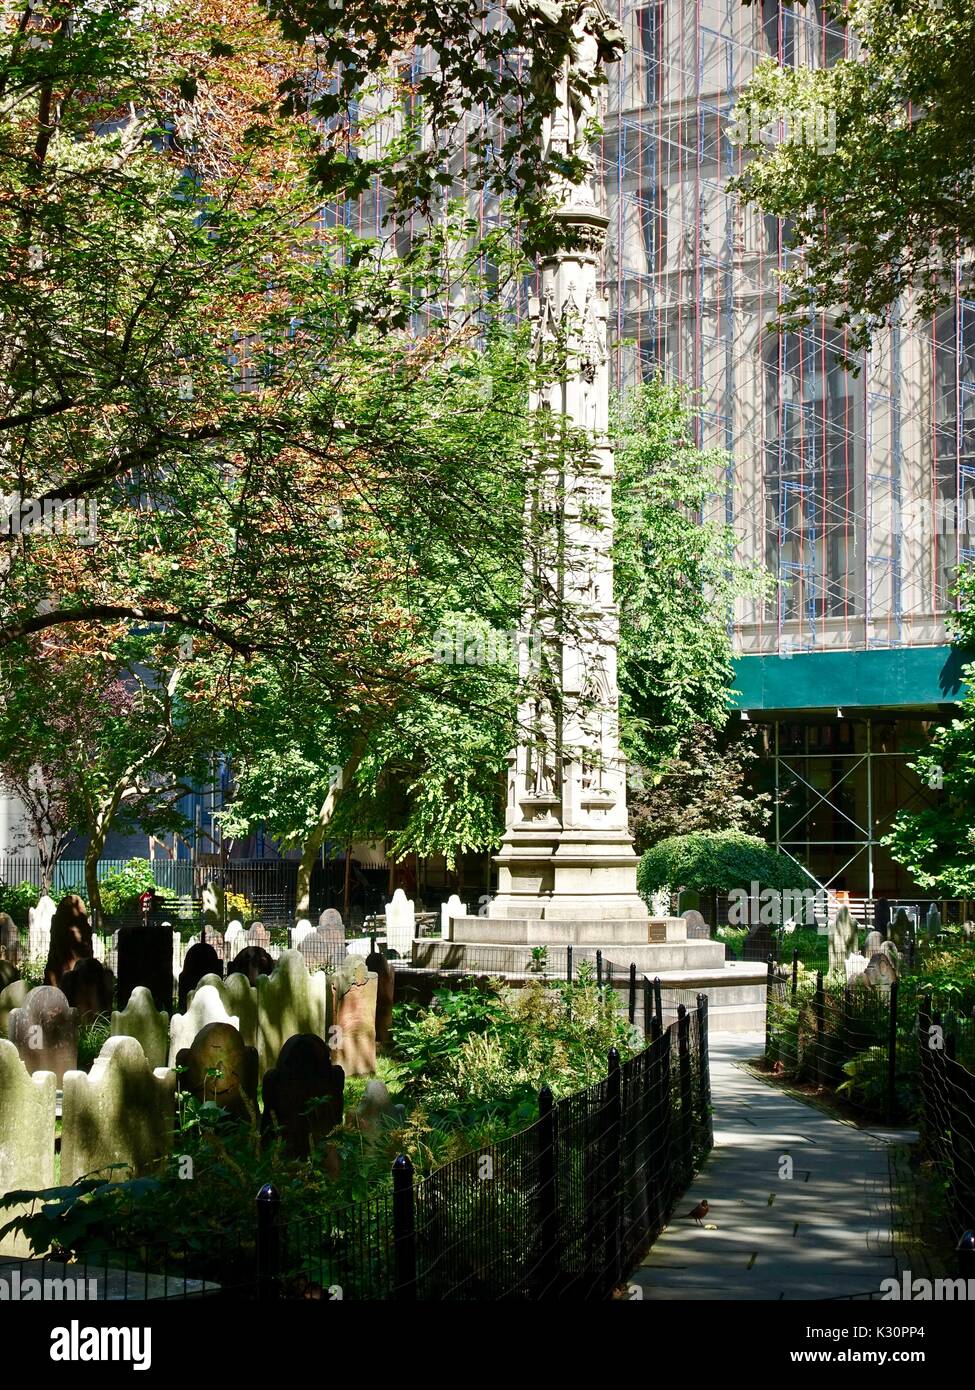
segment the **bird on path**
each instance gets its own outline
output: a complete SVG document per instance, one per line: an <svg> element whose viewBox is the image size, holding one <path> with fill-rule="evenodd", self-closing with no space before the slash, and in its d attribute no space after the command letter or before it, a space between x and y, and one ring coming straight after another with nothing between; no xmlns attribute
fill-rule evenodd
<svg viewBox="0 0 975 1390"><path fill-rule="evenodd" d="M703 1226L703 1219L707 1216L709 1209L709 1204L707 1200L703 1200L687 1214L688 1218L696 1221L699 1226Z"/></svg>

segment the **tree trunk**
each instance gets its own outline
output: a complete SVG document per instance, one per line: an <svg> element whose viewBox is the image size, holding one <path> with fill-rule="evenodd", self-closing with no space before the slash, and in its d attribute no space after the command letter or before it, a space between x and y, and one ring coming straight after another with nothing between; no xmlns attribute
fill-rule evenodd
<svg viewBox="0 0 975 1390"><path fill-rule="evenodd" d="M97 837L93 836L85 852L85 881L88 904L89 919L93 927L101 927L102 908L98 878L98 865L106 837L102 835Z"/></svg>
<svg viewBox="0 0 975 1390"><path fill-rule="evenodd" d="M366 743L361 739L354 747L349 758L332 783L319 813L318 820L306 838L298 868L296 886L296 918L307 916L311 907L311 879L316 859L325 840L329 824L334 814L341 792L348 785L361 759Z"/></svg>

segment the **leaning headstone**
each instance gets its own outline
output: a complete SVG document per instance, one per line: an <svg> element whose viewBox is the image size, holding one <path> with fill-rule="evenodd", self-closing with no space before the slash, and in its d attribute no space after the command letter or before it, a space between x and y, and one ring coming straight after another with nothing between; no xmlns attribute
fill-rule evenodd
<svg viewBox="0 0 975 1390"><path fill-rule="evenodd" d="M884 943L885 939L879 931L873 930L867 933L864 948L864 953L868 960L881 949Z"/></svg>
<svg viewBox="0 0 975 1390"><path fill-rule="evenodd" d="M135 986L124 1009L113 1012L111 1022L111 1035L133 1037L139 1042L150 1068L164 1067L167 1061L169 1038L169 1017L167 1013L157 1010L150 991L145 986Z"/></svg>
<svg viewBox="0 0 975 1390"><path fill-rule="evenodd" d="M185 1012L188 997L206 975L222 975L222 963L213 946L208 943L197 942L188 949L178 981L177 1002L178 1012Z"/></svg>
<svg viewBox="0 0 975 1390"><path fill-rule="evenodd" d="M92 931L83 901L77 894L66 894L59 903L51 923L50 944L45 971L45 984L59 988L62 976L79 961L92 958Z"/></svg>
<svg viewBox="0 0 975 1390"><path fill-rule="evenodd" d="M251 985L256 985L258 977L271 974L274 968L274 961L265 948L255 945L248 945L239 951L227 967L227 977L237 973L245 975Z"/></svg>
<svg viewBox="0 0 975 1390"><path fill-rule="evenodd" d="M169 1013L173 1005L173 969L174 947L178 951L180 939L178 932L172 932L161 926L128 926L119 928L117 943L117 993L119 1007L124 1009L134 989L139 986L149 989L157 1010Z"/></svg>
<svg viewBox="0 0 975 1390"><path fill-rule="evenodd" d="M687 925L687 940L701 939L705 940L710 939L710 928L702 913L697 908L688 908L681 914L684 918Z"/></svg>
<svg viewBox="0 0 975 1390"><path fill-rule="evenodd" d="M842 971L848 956L857 952L858 942L858 926L848 907L844 905L838 909L834 923L829 927L829 972Z"/></svg>
<svg viewBox="0 0 975 1390"><path fill-rule="evenodd" d="M262 1085L265 1128L272 1121L281 1127L286 1149L295 1158L306 1158L342 1120L345 1074L342 1068L331 1063L328 1045L322 1037L312 1034L293 1035L284 1045L275 1067L265 1073Z"/></svg>
<svg viewBox="0 0 975 1390"><path fill-rule="evenodd" d="M262 1073L274 1066L287 1040L296 1034L313 1034L325 1038L328 1034L330 997L328 977L321 973L310 973L300 952L286 950L280 956L271 975L259 978L257 982L258 1014L258 1048Z"/></svg>
<svg viewBox="0 0 975 1390"><path fill-rule="evenodd" d="M880 947L879 953L888 957L899 974L901 963L901 954L892 941L883 941Z"/></svg>
<svg viewBox="0 0 975 1390"><path fill-rule="evenodd" d="M466 905L462 902L457 894L452 894L441 906L441 939L452 939L453 928L452 921L454 917L467 915Z"/></svg>
<svg viewBox="0 0 975 1390"><path fill-rule="evenodd" d="M334 1043L333 1060L345 1070L347 1076L372 1075L376 1070L376 1010L378 981L376 974L367 970L365 962L359 957L351 956L344 965L330 977L333 996L332 1022Z"/></svg>
<svg viewBox="0 0 975 1390"><path fill-rule="evenodd" d="M53 1187L55 1179L55 1108L56 1078L51 1071L28 1071L14 1044L0 1038L0 1195L17 1191L38 1191ZM29 1243L24 1236L11 1234L0 1239L0 1256L30 1255ZM0 1226L27 1212L29 1203L14 1208L6 1207L0 1216Z"/></svg>
<svg viewBox="0 0 975 1390"><path fill-rule="evenodd" d="M385 907L387 949L401 959L409 956L415 934L415 913L413 901L407 899L403 889L399 888L394 891L392 900Z"/></svg>
<svg viewBox="0 0 975 1390"><path fill-rule="evenodd" d="M50 950L51 926L58 906L51 897L45 894L40 897L36 906L30 908L28 912L28 953L32 958L46 960Z"/></svg>
<svg viewBox="0 0 975 1390"><path fill-rule="evenodd" d="M88 1074L76 1070L65 1074L62 1113L61 1184L73 1183L90 1174L121 1180L144 1175L172 1150L175 1124L175 1071L167 1068L151 1068L137 1039L125 1035L108 1037Z"/></svg>
<svg viewBox="0 0 975 1390"><path fill-rule="evenodd" d="M54 1073L59 1086L66 1072L76 1068L79 1019L77 1010L71 1007L62 991L52 986L40 986L29 992L22 1008L13 1009L8 1020L8 1034L29 1072L50 1071Z"/></svg>
<svg viewBox="0 0 975 1390"><path fill-rule="evenodd" d="M0 1038L6 1040L8 1036L8 1027L9 1017L13 1010L22 1008L29 992L29 987L24 980L18 979L0 990Z"/></svg>
<svg viewBox="0 0 975 1390"><path fill-rule="evenodd" d="M110 1014L112 1010L115 983L113 974L99 961L94 958L80 961L69 971L63 975L60 988L71 1005L78 1010L80 1026L88 1026L100 1016Z"/></svg>
<svg viewBox="0 0 975 1390"><path fill-rule="evenodd" d="M200 1030L189 1047L180 1050L176 1056L176 1065L184 1069L180 1079L180 1088L192 1094L200 1101L211 1101L238 1118L257 1121L257 1107L258 1061L256 1048L247 1047L236 1027L224 1022L211 1022Z"/></svg>
<svg viewBox="0 0 975 1390"><path fill-rule="evenodd" d="M884 991L889 990L897 977L897 971L889 956L885 953L877 953L870 960L864 972L864 980L874 988Z"/></svg>
<svg viewBox="0 0 975 1390"><path fill-rule="evenodd" d="M904 908L898 908L890 927L890 938L900 951L904 950L906 940L913 932L913 926L912 919Z"/></svg>
<svg viewBox="0 0 975 1390"><path fill-rule="evenodd" d="M201 985L194 993L184 1014L174 1014L170 1022L169 1064L175 1065L178 1052L190 1047L194 1039L203 1028L211 1023L218 1022L229 1024L236 1030L239 1021L236 1017L228 1015L219 993L214 987Z"/></svg>
<svg viewBox="0 0 975 1390"><path fill-rule="evenodd" d="M12 961L0 958L0 991L21 978L20 970Z"/></svg>
<svg viewBox="0 0 975 1390"><path fill-rule="evenodd" d="M246 1045L256 1047L258 1042L258 993L245 974L236 972L223 979L216 975L207 975L199 982L198 989L208 987L215 990L221 1001L228 1017L237 1017L237 1025ZM195 992L188 995L188 1008L192 1003Z"/></svg>
<svg viewBox="0 0 975 1390"><path fill-rule="evenodd" d="M393 969L386 957L377 951L366 957L366 970L375 973L377 978L377 997L375 1030L377 1043L384 1046L389 1042L391 1032L395 985Z"/></svg>

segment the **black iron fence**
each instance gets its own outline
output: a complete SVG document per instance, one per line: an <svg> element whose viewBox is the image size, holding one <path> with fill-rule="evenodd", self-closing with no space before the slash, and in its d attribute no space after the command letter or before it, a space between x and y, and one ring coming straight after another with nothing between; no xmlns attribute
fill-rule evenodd
<svg viewBox="0 0 975 1390"><path fill-rule="evenodd" d="M970 1047L970 1020L935 1009L930 994L921 998L917 1016L917 1044L919 1079L918 1121L924 1153L938 1171L938 1186L943 1197L945 1220L956 1246L964 1235L975 1230L975 1074ZM967 1065L958 1055L963 1048L967 1054ZM971 1246L966 1253L971 1263Z"/></svg>
<svg viewBox="0 0 975 1390"><path fill-rule="evenodd" d="M540 1091L538 1117L528 1128L417 1177L405 1155L393 1164L391 1188L351 1207L299 1221L286 1220L278 1192L268 1184L257 1195L251 1237L75 1255L68 1264L49 1260L0 1260L0 1279L57 1277L94 1282L94 1297L123 1299L207 1298L450 1301L606 1299L623 1283L656 1238L712 1143L706 996L699 995L696 1009L679 1008L677 1019L667 1028L653 1011L645 1047L624 1061L611 1050L606 1077L582 1092L555 1101L547 1088Z"/></svg>

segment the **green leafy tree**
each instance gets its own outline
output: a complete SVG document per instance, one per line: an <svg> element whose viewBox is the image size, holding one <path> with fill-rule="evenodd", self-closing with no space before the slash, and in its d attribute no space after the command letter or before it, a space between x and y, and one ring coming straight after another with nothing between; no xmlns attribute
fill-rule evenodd
<svg viewBox="0 0 975 1390"><path fill-rule="evenodd" d="M784 273L780 326L795 329L821 311L849 330L849 352L863 347L910 293L921 320L955 298L957 269L961 293L971 295L971 252L975 244L975 173L971 153L975 137L975 90L971 78L971 56L975 48L975 11L968 0L851 0L830 5L836 22L848 25L859 55L821 70L762 63L738 102L740 140L754 154L738 183L746 198L789 223L791 244L801 253ZM763 142L759 127L772 128L780 118L789 126L790 140Z"/></svg>
<svg viewBox="0 0 975 1390"><path fill-rule="evenodd" d="M676 836L656 844L643 854L638 869L638 889L649 900L652 893L662 888L686 888L702 892L748 889L756 882L763 888L782 890L806 887L800 881L804 876L794 861L772 849L760 838L737 831L701 832Z"/></svg>

